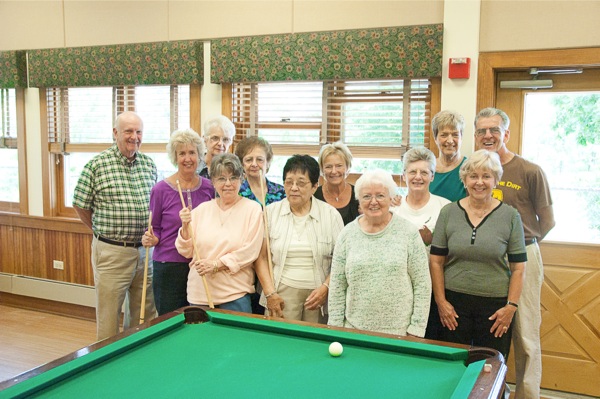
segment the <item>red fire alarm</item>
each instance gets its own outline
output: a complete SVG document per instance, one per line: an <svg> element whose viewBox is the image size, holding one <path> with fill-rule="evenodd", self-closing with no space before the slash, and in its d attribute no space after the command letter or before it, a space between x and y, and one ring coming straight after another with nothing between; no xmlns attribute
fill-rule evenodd
<svg viewBox="0 0 600 399"><path fill-rule="evenodd" d="M470 76L470 58L450 58L449 63L449 79L468 79Z"/></svg>

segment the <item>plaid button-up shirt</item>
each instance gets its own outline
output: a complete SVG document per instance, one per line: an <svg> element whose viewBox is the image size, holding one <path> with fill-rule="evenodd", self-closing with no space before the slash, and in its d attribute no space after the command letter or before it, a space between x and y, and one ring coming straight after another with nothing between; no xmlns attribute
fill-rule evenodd
<svg viewBox="0 0 600 399"><path fill-rule="evenodd" d="M73 205L83 209L92 210L92 222L94 234L118 241L140 242L147 227L149 211L149 198L151 189L157 180L157 169L152 159L146 155L138 152L133 162L129 161L121 154L116 144L95 157L86 164L79 179L74 192Z"/></svg>

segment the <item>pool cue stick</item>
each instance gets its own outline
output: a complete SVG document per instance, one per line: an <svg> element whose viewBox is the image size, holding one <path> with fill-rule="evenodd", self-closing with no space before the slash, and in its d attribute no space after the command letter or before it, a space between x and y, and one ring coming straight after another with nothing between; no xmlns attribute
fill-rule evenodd
<svg viewBox="0 0 600 399"><path fill-rule="evenodd" d="M145 308L146 302L147 280L148 276L149 258L149 251L150 247L145 247L145 259L144 272L142 292L141 306L140 315L140 319L139 323L142 324L145 320ZM151 223L152 221L152 211L149 212L148 227L149 231L152 227Z"/></svg>
<svg viewBox="0 0 600 399"><path fill-rule="evenodd" d="M261 187L261 196L264 202L263 211L264 229L266 237L267 260L269 269L270 277L275 286L272 263L270 248L270 243L268 225L268 219L266 209L267 202L264 184L264 178L262 168L259 173L260 173Z"/></svg>
<svg viewBox="0 0 600 399"><path fill-rule="evenodd" d="M212 298L205 275L201 275L203 283L207 296L208 303L210 308L214 308L214 304ZM195 257L198 261L200 259L198 251L194 233L191 225L188 225L188 231L191 237L193 245L193 249ZM183 209L187 207L186 206L183 196L179 180L176 180L177 186Z"/></svg>

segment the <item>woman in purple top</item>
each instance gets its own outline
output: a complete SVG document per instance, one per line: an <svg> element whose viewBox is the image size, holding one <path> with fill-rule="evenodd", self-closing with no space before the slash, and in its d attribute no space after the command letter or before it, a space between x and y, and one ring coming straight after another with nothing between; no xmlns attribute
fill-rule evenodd
<svg viewBox="0 0 600 399"><path fill-rule="evenodd" d="M152 229L148 230L142 240L145 246L154 246L153 257L153 285L156 307L159 315L163 314L188 305L186 291L190 260L180 255L175 246L175 242L181 223L179 215L182 205L177 186L177 180L182 190L184 200L189 208L193 209L203 202L211 200L215 197L215 192L210 180L200 176L196 172L200 157L205 151L203 142L198 134L191 129L173 131L167 146L167 151L171 161L178 168L177 172L156 184L151 191L150 200L150 210L152 214Z"/></svg>

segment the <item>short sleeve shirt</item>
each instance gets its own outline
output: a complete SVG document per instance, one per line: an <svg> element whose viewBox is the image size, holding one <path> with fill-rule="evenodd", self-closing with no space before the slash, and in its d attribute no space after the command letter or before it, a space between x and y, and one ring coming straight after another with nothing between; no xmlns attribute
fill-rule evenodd
<svg viewBox="0 0 600 399"><path fill-rule="evenodd" d="M92 223L94 234L103 236L112 240L136 242L140 241L147 227L149 212L148 208L150 192L157 179L157 170L152 158L138 152L132 162L122 155L115 143L113 146L97 155L85 165L75 188L73 200L73 206L92 211Z"/></svg>

